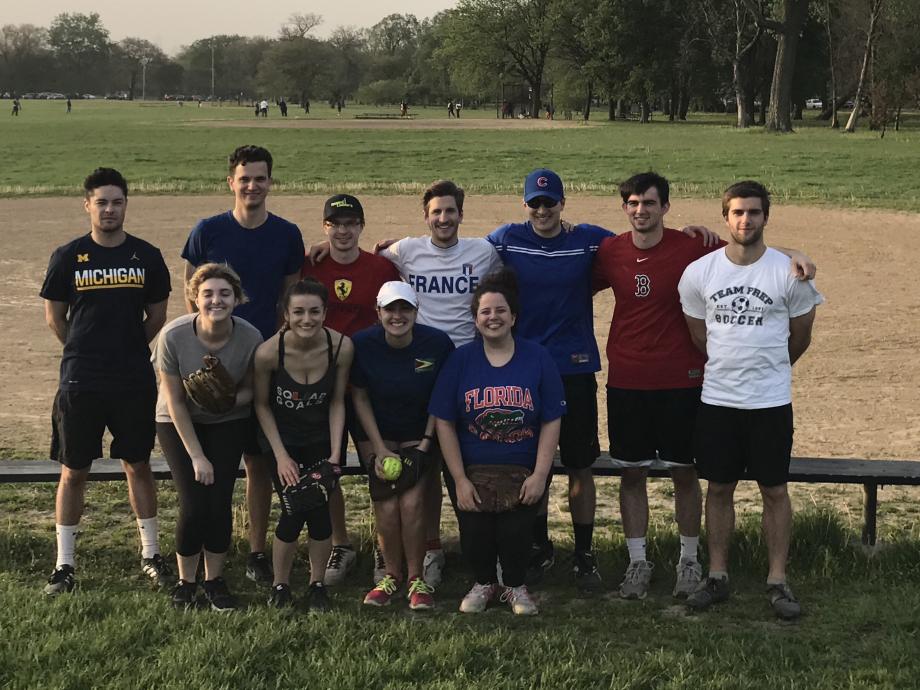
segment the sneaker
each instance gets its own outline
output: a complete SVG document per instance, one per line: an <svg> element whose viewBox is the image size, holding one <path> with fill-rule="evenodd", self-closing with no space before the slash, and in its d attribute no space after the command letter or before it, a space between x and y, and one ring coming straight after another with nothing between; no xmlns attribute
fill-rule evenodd
<svg viewBox="0 0 920 690"><path fill-rule="evenodd" d="M356 553L351 546L346 546L341 545L334 546L330 555L325 572L324 583L328 586L333 586L340 585L344 580L348 571L354 566L356 559Z"/></svg>
<svg viewBox="0 0 920 690"><path fill-rule="evenodd" d="M602 580L598 570L594 553L590 551L576 552L573 555L573 571L578 589L585 592L589 592L596 591L602 588Z"/></svg>
<svg viewBox="0 0 920 690"><path fill-rule="evenodd" d="M375 543L373 554L374 559L373 582L375 586L386 576L386 564L382 552Z"/></svg>
<svg viewBox="0 0 920 690"><path fill-rule="evenodd" d="M425 580L419 577L416 577L410 580L408 590L409 608L412 610L428 610L434 608L433 589Z"/></svg>
<svg viewBox="0 0 920 690"><path fill-rule="evenodd" d="M307 595L307 608L309 612L318 613L323 613L327 612L331 609L331 605L327 590L324 584L320 582L314 582L310 584Z"/></svg>
<svg viewBox="0 0 920 690"><path fill-rule="evenodd" d="M619 590L619 596L624 599L636 600L640 600L645 598L647 594L652 575L653 568L653 564L647 561L634 561L629 564Z"/></svg>
<svg viewBox="0 0 920 690"><path fill-rule="evenodd" d="M179 579L175 585L171 593L171 601L174 608L187 611L192 609L196 606L197 583Z"/></svg>
<svg viewBox="0 0 920 690"><path fill-rule="evenodd" d="M699 589L702 581L702 566L696 559L681 558L676 568L676 580L672 595L677 598L686 598Z"/></svg>
<svg viewBox="0 0 920 690"><path fill-rule="evenodd" d="M786 583L768 585L767 589L767 593L771 606L778 617L784 620L795 620L801 616L801 606L789 587Z"/></svg>
<svg viewBox="0 0 920 690"><path fill-rule="evenodd" d="M527 569L525 579L526 583L530 585L536 584L542 580L545 573L551 569L555 562L555 554L553 542L549 541L542 545L533 544L530 559Z"/></svg>
<svg viewBox="0 0 920 690"><path fill-rule="evenodd" d="M428 585L433 588L440 586L443 578L443 572L446 562L445 555L443 549L426 550L423 563L423 578Z"/></svg>
<svg viewBox="0 0 920 690"><path fill-rule="evenodd" d="M508 602L513 613L517 615L537 615L539 611L528 590L525 584L518 587L506 587L501 597L501 601Z"/></svg>
<svg viewBox="0 0 920 690"><path fill-rule="evenodd" d="M268 606L280 609L288 608L293 606L293 598L289 584L278 584L272 586L268 601Z"/></svg>
<svg viewBox="0 0 920 690"><path fill-rule="evenodd" d="M398 589L398 583L392 575L387 574L364 598L364 604L381 607L389 605L392 597Z"/></svg>
<svg viewBox="0 0 920 690"><path fill-rule="evenodd" d="M167 561L159 553L150 558L143 558L141 561L142 572L149 577L157 587L164 587L175 582L173 578L173 573Z"/></svg>
<svg viewBox="0 0 920 690"><path fill-rule="evenodd" d="M701 611L705 610L714 604L726 601L730 595L730 589L728 579L710 577L705 580L696 591L692 593L687 597L686 602L687 607L694 611Z"/></svg>
<svg viewBox="0 0 920 690"><path fill-rule="evenodd" d="M273 581L273 570L271 562L264 552L251 552L247 558L246 575L247 578L259 584L271 584Z"/></svg>
<svg viewBox="0 0 920 690"><path fill-rule="evenodd" d="M237 607L237 603L235 599L229 591L225 581L222 577L218 577L211 580L204 581L203 588L205 600L212 610L216 611L225 612L234 611Z"/></svg>
<svg viewBox="0 0 920 690"><path fill-rule="evenodd" d="M481 613L485 611L488 605L495 597L499 590L498 586L494 584L482 584L476 583L462 600L459 608L460 612L467 613Z"/></svg>
<svg viewBox="0 0 920 690"><path fill-rule="evenodd" d="M73 591L76 585L75 576L75 571L72 565L67 564L56 567L51 574L43 591L47 596L56 596L63 593L69 593Z"/></svg>

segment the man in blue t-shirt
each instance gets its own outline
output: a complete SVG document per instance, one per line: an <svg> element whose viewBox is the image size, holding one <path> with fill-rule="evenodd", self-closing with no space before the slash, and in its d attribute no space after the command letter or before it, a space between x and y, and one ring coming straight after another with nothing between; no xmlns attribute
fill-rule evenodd
<svg viewBox="0 0 920 690"><path fill-rule="evenodd" d="M595 505L595 486L591 467L599 455L596 371L600 370L600 358L594 334L591 277L593 258L602 240L614 234L596 225L563 223L561 216L565 203L563 182L555 172L542 168L533 171L525 179L523 204L528 217L526 222L503 225L487 236L504 263L516 272L520 288L521 311L517 321L516 335L541 343L548 351L562 376L568 413L562 419L559 445L561 460L569 475L569 503L575 539L574 575L580 588L598 589L600 581L592 546ZM547 492L534 527L534 546L529 578L532 583L554 563L554 549L548 535L546 511Z"/></svg>
<svg viewBox="0 0 920 690"><path fill-rule="evenodd" d="M299 280L304 254L302 235L296 225L267 211L266 199L272 185L272 155L262 147L248 145L237 148L229 157L228 185L235 195L234 209L199 221L191 232L182 252L182 258L186 260L185 277L186 284L198 265L209 262L226 262L239 274L248 302L235 308L234 313L254 325L266 340L276 332L280 324L279 303L288 288ZM272 492L269 460L261 454L257 439L257 423L253 415L251 432L244 450L247 479L247 502L250 520L250 552L246 575L255 581L272 584L271 560L264 554ZM186 307L190 313L194 311L194 304L189 302Z"/></svg>

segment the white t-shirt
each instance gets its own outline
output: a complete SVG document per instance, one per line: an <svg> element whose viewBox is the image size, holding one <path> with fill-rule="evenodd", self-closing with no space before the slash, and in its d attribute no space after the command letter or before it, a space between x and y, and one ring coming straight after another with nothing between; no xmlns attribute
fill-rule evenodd
<svg viewBox="0 0 920 690"><path fill-rule="evenodd" d="M457 244L447 248L438 247L427 237L410 238L406 237L380 253L394 263L404 280L412 285L419 297L419 309L418 322L446 332L457 347L472 341L476 335L470 308L472 293L484 276L501 269L502 262L495 248L487 240L479 238L459 238Z"/></svg>
<svg viewBox="0 0 920 690"><path fill-rule="evenodd" d="M791 402L791 367L788 350L789 320L805 314L824 300L811 281L799 281L791 274L788 256L770 248L753 264L742 266L732 263L722 248L695 261L686 268L679 283L679 292L684 313L693 318L706 320L708 360L706 364L701 400L708 404L743 409L760 409L785 405Z"/></svg>

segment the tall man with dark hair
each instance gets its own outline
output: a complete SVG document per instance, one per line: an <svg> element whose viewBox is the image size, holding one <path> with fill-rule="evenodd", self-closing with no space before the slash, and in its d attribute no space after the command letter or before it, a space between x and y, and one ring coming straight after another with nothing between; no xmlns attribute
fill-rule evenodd
<svg viewBox="0 0 920 690"><path fill-rule="evenodd" d="M690 610L702 610L729 597L728 550L734 523L733 494L738 481L747 475L757 481L763 500L763 527L768 554L767 596L777 617L795 620L802 610L785 579L793 513L787 487L793 432L791 393L792 366L808 349L817 305L824 301L811 282L798 281L789 275L787 258L764 243L763 234L769 217L770 198L766 189L758 182L746 181L731 185L722 196L722 211L731 235L726 247L688 265L679 283L680 298L692 340L707 358L700 406L696 421L696 460L701 476L708 480L706 513L709 553L709 575L703 586L686 599Z"/></svg>
<svg viewBox="0 0 920 690"><path fill-rule="evenodd" d="M142 545L142 570L160 585L167 584L171 571L159 552L156 488L148 461L155 439L154 414L157 393L148 344L165 323L170 284L169 273L159 249L124 231L128 191L124 177L112 168L98 168L84 180L84 207L90 218L91 232L54 250L40 295L45 299L46 322L64 347L59 387L53 405L51 456L62 464L56 502L57 563L44 592L52 596L72 591L75 585L75 537L84 506L85 485L93 460L102 456L102 438L106 427L112 433L111 456L122 460L132 508L136 514Z"/></svg>
<svg viewBox="0 0 920 690"><path fill-rule="evenodd" d="M269 212L265 206L272 184L272 155L262 147L248 145L239 147L230 155L227 182L235 198L234 209L200 221L191 232L182 252L182 258L186 260L185 281L189 279L197 266L207 262L228 263L239 275L249 302L236 308L233 314L251 322L266 340L276 332L280 324L278 304L288 287L298 281L303 262L304 246L299 228L294 224ZM257 439L257 423L254 415L251 419L251 433L244 450L247 479L247 501L250 523L249 537L250 547L246 575L252 580L267 584L272 582L271 560L264 553L272 493L271 475L268 458L261 454ZM187 303L188 312L194 311L194 304Z"/></svg>

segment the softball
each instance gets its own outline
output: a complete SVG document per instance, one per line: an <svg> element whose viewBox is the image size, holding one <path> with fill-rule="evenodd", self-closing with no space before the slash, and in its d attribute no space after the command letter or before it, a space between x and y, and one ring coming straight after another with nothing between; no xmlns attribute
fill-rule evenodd
<svg viewBox="0 0 920 690"><path fill-rule="evenodd" d="M394 481L399 478L402 471L402 464L400 458L393 456L387 456L382 459L383 478L388 481Z"/></svg>

